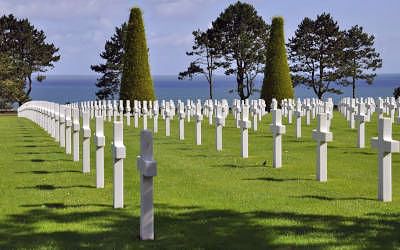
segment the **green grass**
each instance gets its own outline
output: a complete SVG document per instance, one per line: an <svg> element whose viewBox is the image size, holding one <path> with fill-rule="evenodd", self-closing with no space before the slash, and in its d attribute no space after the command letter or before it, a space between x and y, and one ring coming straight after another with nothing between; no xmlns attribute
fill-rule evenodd
<svg viewBox="0 0 400 250"><path fill-rule="evenodd" d="M393 155L393 203L377 202L377 152L370 148L370 138L377 135L376 118L366 126L366 149L356 149L357 131L349 129L346 120L336 111L332 124L333 140L328 147L328 183L320 183L315 180L315 142L311 137L311 131L317 125L315 120L310 127L303 124L303 140L295 140L294 125L287 125L287 133L283 138L283 168L272 169L272 137L269 131L270 116L265 117L257 132L249 131L249 159L240 159L240 130L235 128L231 117L223 131L223 152L216 152L214 138L215 129L203 121L203 145L197 147L194 142L194 123L185 124L185 141L178 141L178 123L176 119L171 124L171 137L165 137L164 122L159 121L159 133L154 136L154 151L158 166L158 174L155 178L155 240L147 242L139 241L139 176L136 166L136 157L139 153L139 129L125 126L124 140L127 148L127 158L124 164L125 209L112 209L112 163L110 147L113 124L106 122L105 189L95 189L94 156L92 160L91 173L86 175L81 173L81 163L75 163L53 139L31 121L13 116L0 116L0 249L23 248L75 249L79 248L132 249L144 248L169 249L196 248L219 249L279 249L320 248L371 249L400 248L400 187L399 154ZM400 139L400 126L393 124L393 139ZM92 157L95 149L92 142Z"/></svg>

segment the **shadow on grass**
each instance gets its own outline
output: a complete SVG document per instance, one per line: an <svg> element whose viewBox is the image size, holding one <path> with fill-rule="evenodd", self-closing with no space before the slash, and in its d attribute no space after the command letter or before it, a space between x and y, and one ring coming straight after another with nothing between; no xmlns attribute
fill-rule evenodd
<svg viewBox="0 0 400 250"><path fill-rule="evenodd" d="M19 160L15 160L17 161L28 162L39 163L48 162L52 162L56 161L57 162L62 161L66 161L70 162L72 160L66 159L56 159L48 160L50 159L45 159L33 158L35 159Z"/></svg>
<svg viewBox="0 0 400 250"><path fill-rule="evenodd" d="M60 170L54 171L38 170L34 170L32 171L22 171L16 172L14 173L21 174L49 174L66 173L82 173L81 171L75 170Z"/></svg>
<svg viewBox="0 0 400 250"><path fill-rule="evenodd" d="M260 177L258 178L253 178L241 179L244 180L260 181L277 182L295 181L310 181L314 179L306 178L283 178L265 177Z"/></svg>
<svg viewBox="0 0 400 250"><path fill-rule="evenodd" d="M96 206L100 204L85 204L81 206L67 205L60 203L48 203L50 204L25 205L26 208L35 207L20 214L14 214L10 215L0 222L0 249L38 248L77 249L87 248L94 249L139 249L144 248L167 249L190 249L195 248L214 249L218 248L229 249L318 249L335 247L344 248L391 249L399 247L400 221L400 214L368 214L363 217L351 217L331 215L303 214L292 212L279 212L263 211L241 212L220 209L188 208L164 205L155 207L155 240L146 242L138 240L139 228L139 218L135 216L127 209L117 209L107 208L97 211L87 211L79 208L86 206ZM49 223L54 226L49 227L44 223Z"/></svg>
<svg viewBox="0 0 400 250"><path fill-rule="evenodd" d="M316 195L305 195L301 196L290 196L293 198L297 198L312 199L321 200L330 201L347 200L351 201L352 200L362 200L377 201L376 199L361 197L344 197L336 198L324 196Z"/></svg>
<svg viewBox="0 0 400 250"><path fill-rule="evenodd" d="M212 165L215 167L232 168L264 168L268 165L262 164L245 165L241 164L222 164L220 165Z"/></svg>
<svg viewBox="0 0 400 250"><path fill-rule="evenodd" d="M95 186L87 185L82 185L64 186L57 186L45 184L39 184L41 185L30 186L20 187L15 188L18 189L29 189L46 190L51 190L62 189L79 188L95 188Z"/></svg>

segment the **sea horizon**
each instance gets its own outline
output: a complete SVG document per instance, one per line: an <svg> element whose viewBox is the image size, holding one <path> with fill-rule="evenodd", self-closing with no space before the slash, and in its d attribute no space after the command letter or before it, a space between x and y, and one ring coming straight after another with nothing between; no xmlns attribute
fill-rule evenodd
<svg viewBox="0 0 400 250"><path fill-rule="evenodd" d="M66 75L62 74L58 75L54 74L50 74L42 83L33 80L31 98L34 100L39 100L52 101L62 103L83 101L96 99L95 93L99 89L95 86L96 80L102 75L94 74L81 75L77 74ZM200 99L202 100L209 99L209 89L208 84L204 77L199 76L192 79L178 80L178 75L152 75L157 99L162 100L173 100ZM369 85L361 81L357 81L356 94L357 97L368 97L389 96L393 96L393 89L400 86L400 73L382 73L377 75L373 84ZM216 75L213 89L214 93L214 99L226 99L230 102L239 96L234 92L236 81L234 76ZM313 91L302 86L298 86L294 88L295 92L295 97L305 98L307 97L311 98L316 97ZM341 96L329 93L324 95L324 99L333 97L335 104L343 97L352 95L352 86L339 87L344 92ZM260 74L255 81L255 88L260 89L262 85L263 74ZM260 94L259 92L254 92L250 99L258 99ZM332 86L336 86L333 82Z"/></svg>

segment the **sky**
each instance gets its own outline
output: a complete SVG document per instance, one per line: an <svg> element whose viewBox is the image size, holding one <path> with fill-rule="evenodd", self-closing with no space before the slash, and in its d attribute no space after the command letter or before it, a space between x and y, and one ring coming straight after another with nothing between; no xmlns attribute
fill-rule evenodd
<svg viewBox="0 0 400 250"><path fill-rule="evenodd" d="M189 50L193 42L192 31L198 29L207 29L210 25L228 5L237 1L223 0L141 0L137 1L119 0L0 0L0 15L14 14L17 18L27 18L35 27L44 31L47 36L47 41L53 43L60 48L61 60L46 74L53 75L83 75L96 74L90 70L90 65L102 62L99 55L104 48L105 41L113 35L116 27L128 20L130 8L137 7L142 8L150 57L151 70L153 75L176 75L185 69L190 61L190 57L186 56L185 52ZM330 13L339 24L341 29L347 29L354 25L363 26L365 31L375 36L375 46L383 60L383 66L377 73L400 73L399 63L400 55L400 17L398 12L400 8L400 0L252 0L247 2L253 5L266 22L271 23L272 16L282 16L285 20L285 31L286 39L292 37L298 25L305 16L314 19L319 14L326 12Z"/></svg>

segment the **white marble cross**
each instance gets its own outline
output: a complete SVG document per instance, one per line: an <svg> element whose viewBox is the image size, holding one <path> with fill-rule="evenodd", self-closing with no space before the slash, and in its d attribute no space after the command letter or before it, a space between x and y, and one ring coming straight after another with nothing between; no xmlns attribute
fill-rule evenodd
<svg viewBox="0 0 400 250"><path fill-rule="evenodd" d="M133 110L134 118L134 128L138 128L139 118L139 113L140 111L138 105L138 101L136 100L134 100L134 106Z"/></svg>
<svg viewBox="0 0 400 250"><path fill-rule="evenodd" d="M96 187L99 188L104 188L104 152L105 140L103 124L103 117L99 116L96 116L96 131L95 133L94 142L96 146Z"/></svg>
<svg viewBox="0 0 400 250"><path fill-rule="evenodd" d="M170 135L170 124L171 116L170 103L168 102L166 102L164 113L165 121L165 132L167 137L171 136Z"/></svg>
<svg viewBox="0 0 400 250"><path fill-rule="evenodd" d="M184 140L185 136L184 129L185 116L184 103L180 102L178 103L179 115L179 140Z"/></svg>
<svg viewBox="0 0 400 250"><path fill-rule="evenodd" d="M296 111L295 109L294 115L296 118L296 131L295 135L297 139L301 138L301 131L302 113L302 104L299 98L297 101L296 107Z"/></svg>
<svg viewBox="0 0 400 250"><path fill-rule="evenodd" d="M222 149L222 139L223 141L222 132L223 126L225 126L225 119L222 114L222 107L219 105L217 105L216 112L216 118L215 116L216 122L215 120L216 128L216 149L217 151L221 151Z"/></svg>
<svg viewBox="0 0 400 250"><path fill-rule="evenodd" d="M321 182L327 182L327 142L331 142L333 137L331 131L330 133L328 128L327 113L319 113L317 116L317 129L314 129L312 135L314 140L316 140L318 144L317 145L316 176L317 180Z"/></svg>
<svg viewBox="0 0 400 250"><path fill-rule="evenodd" d="M90 171L90 139L91 135L90 122L90 111L83 111L82 115L83 117L83 123L82 127L83 131L83 140L82 155L83 167L82 169L83 173L89 173Z"/></svg>
<svg viewBox="0 0 400 250"><path fill-rule="evenodd" d="M79 147L80 139L79 135L80 127L79 118L80 120L79 113L79 109L77 108L73 108L72 112L73 118L73 160L75 161L79 161Z"/></svg>
<svg viewBox="0 0 400 250"><path fill-rule="evenodd" d="M201 122L203 118L202 113L201 101L199 99L196 105L196 111L195 118L196 120L195 131L196 145L201 145L202 138L201 127Z"/></svg>
<svg viewBox="0 0 400 250"><path fill-rule="evenodd" d="M127 126L130 126L131 116L131 111L130 100L126 100L126 122Z"/></svg>
<svg viewBox="0 0 400 250"><path fill-rule="evenodd" d="M147 101L143 101L142 113L143 115L143 129L146 130L147 128L147 118L148 114Z"/></svg>
<svg viewBox="0 0 400 250"><path fill-rule="evenodd" d="M239 125L241 129L241 150L242 158L248 158L248 130L251 126L251 122L249 120L249 105L246 103L242 105L242 118L239 122Z"/></svg>
<svg viewBox="0 0 400 250"><path fill-rule="evenodd" d="M114 208L123 208L124 204L123 185L123 162L126 157L126 149L123 142L123 123L115 121L113 129L113 142L112 146L113 158L113 202Z"/></svg>
<svg viewBox="0 0 400 250"><path fill-rule="evenodd" d="M60 132L59 136L60 138L59 143L60 141L60 147L65 147L65 121L66 123L65 116L65 109L64 105L60 105L60 111L59 109L60 116L59 121L60 119Z"/></svg>
<svg viewBox="0 0 400 250"><path fill-rule="evenodd" d="M355 117L355 118L358 122L358 136L357 147L360 148L364 148L365 146L365 122L367 121L367 117L365 113L365 103L361 102L358 105L358 113Z"/></svg>
<svg viewBox="0 0 400 250"><path fill-rule="evenodd" d="M378 149L378 180L379 178L378 187L378 199L382 201L392 201L392 157L392 153L399 152L400 150L400 145L399 141L392 140L392 123L390 118L379 118L378 136L371 139L371 146Z"/></svg>
<svg viewBox="0 0 400 250"><path fill-rule="evenodd" d="M273 142L274 140L273 149L273 167L276 168L280 168L282 165L282 135L286 133L286 128L282 123L282 114L280 109L277 109L277 103L275 99L273 99L272 102L271 106L272 120L272 124L270 124L270 128L273 135Z"/></svg>
<svg viewBox="0 0 400 250"><path fill-rule="evenodd" d="M153 104L153 131L155 134L158 133L158 125L159 109L159 105L157 100L155 100Z"/></svg>
<svg viewBox="0 0 400 250"><path fill-rule="evenodd" d="M157 165L154 159L153 154L153 140L151 132L147 130L143 130L141 133L141 141L140 156L137 157L137 166L140 173L140 205L141 209L140 224L140 240L154 240L154 229L153 186L153 177L157 175Z"/></svg>
<svg viewBox="0 0 400 250"><path fill-rule="evenodd" d="M66 154L71 154L72 150L71 135L72 131L72 127L71 106L67 105L69 106L65 106L66 127L65 137L65 144Z"/></svg>

